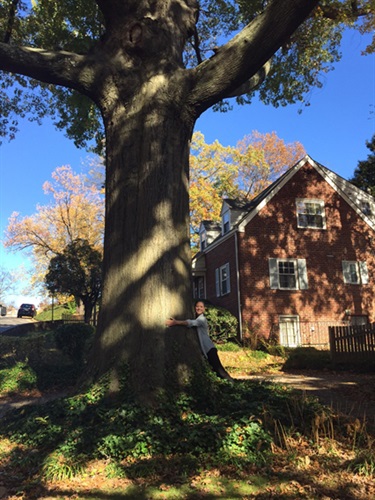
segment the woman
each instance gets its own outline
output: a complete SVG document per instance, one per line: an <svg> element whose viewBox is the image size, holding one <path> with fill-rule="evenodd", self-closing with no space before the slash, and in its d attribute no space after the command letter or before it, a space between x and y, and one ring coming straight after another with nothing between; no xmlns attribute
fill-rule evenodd
<svg viewBox="0 0 375 500"><path fill-rule="evenodd" d="M203 354L215 372L220 378L232 381L234 380L223 367L219 358L217 350L209 336L209 332L207 320L204 315L205 309L204 301L197 301L195 305L196 319L178 320L171 318L166 321L166 326L170 327L175 326L179 326L196 327L197 329L198 337L201 349Z"/></svg>

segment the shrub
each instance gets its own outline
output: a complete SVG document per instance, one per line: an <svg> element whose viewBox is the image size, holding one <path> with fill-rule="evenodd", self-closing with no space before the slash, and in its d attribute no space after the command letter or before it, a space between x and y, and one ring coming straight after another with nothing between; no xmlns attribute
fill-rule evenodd
<svg viewBox="0 0 375 500"><path fill-rule="evenodd" d="M210 334L211 338L216 342L226 342L229 340L237 337L238 324L238 320L226 309L217 306L209 305L206 309L205 315L209 324Z"/></svg>
<svg viewBox="0 0 375 500"><path fill-rule="evenodd" d="M57 347L65 354L69 356L74 362L79 363L83 362L84 355L89 341L92 337L94 332L94 328L88 324L80 323L72 323L68 324L65 324L58 327L55 332L55 339Z"/></svg>
<svg viewBox="0 0 375 500"><path fill-rule="evenodd" d="M289 348L287 348L279 344L278 341L274 340L275 339L268 340L261 338L258 343L257 349L260 351L264 352L273 356L287 357L288 352Z"/></svg>
<svg viewBox="0 0 375 500"><path fill-rule="evenodd" d="M285 363L283 369L319 369L329 368L332 366L331 359L329 351L319 350L315 348L311 347L298 347L292 350L291 350Z"/></svg>

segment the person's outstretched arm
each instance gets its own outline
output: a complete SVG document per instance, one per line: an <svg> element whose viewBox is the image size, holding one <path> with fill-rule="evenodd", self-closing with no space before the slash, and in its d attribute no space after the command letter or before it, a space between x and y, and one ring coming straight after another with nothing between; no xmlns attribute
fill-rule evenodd
<svg viewBox="0 0 375 500"><path fill-rule="evenodd" d="M167 319L165 324L169 327L176 326L188 326L188 320L177 320L173 318L169 318L171 319Z"/></svg>

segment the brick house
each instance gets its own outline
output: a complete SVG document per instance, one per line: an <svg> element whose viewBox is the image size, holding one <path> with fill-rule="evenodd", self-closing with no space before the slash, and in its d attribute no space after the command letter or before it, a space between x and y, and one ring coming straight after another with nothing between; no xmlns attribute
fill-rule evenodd
<svg viewBox="0 0 375 500"><path fill-rule="evenodd" d="M242 204L235 200L223 200L221 224L203 221L200 227L200 251L194 256L192 266L194 296L226 308L239 319L239 338L253 337L275 338L284 346L304 345L326 346L328 342L328 325L375 323L375 199L371 196L312 159L307 155L253 200Z"/></svg>

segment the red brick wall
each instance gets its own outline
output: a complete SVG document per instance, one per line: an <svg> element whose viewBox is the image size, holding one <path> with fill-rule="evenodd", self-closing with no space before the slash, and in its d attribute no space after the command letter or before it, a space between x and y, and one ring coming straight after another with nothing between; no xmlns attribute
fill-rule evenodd
<svg viewBox="0 0 375 500"><path fill-rule="evenodd" d="M292 178L250 222L243 233L238 233L241 301L243 326L249 331L268 338L273 324L278 324L280 315L298 315L301 321L339 321L345 319L345 310L351 310L352 314L367 315L370 322L375 322L374 286L375 266L375 233L313 167L306 163ZM235 267L234 236L207 253L207 298L217 305L223 305L238 317L235 277ZM306 259L309 286L307 290L274 290L270 288L269 271L269 258L300 258ZM326 230L297 229L296 198L311 198L325 200ZM349 285L343 283L342 260L366 261L369 275L369 285ZM230 261L231 283L231 294L219 299L215 297L215 268Z"/></svg>
<svg viewBox="0 0 375 500"><path fill-rule="evenodd" d="M232 235L218 246L210 251L206 255L206 287L207 299L217 306L225 307L238 318L237 282L236 276L237 272L236 265L235 241L236 237ZM229 262L230 272L230 293L220 297L216 297L215 269L224 265Z"/></svg>

